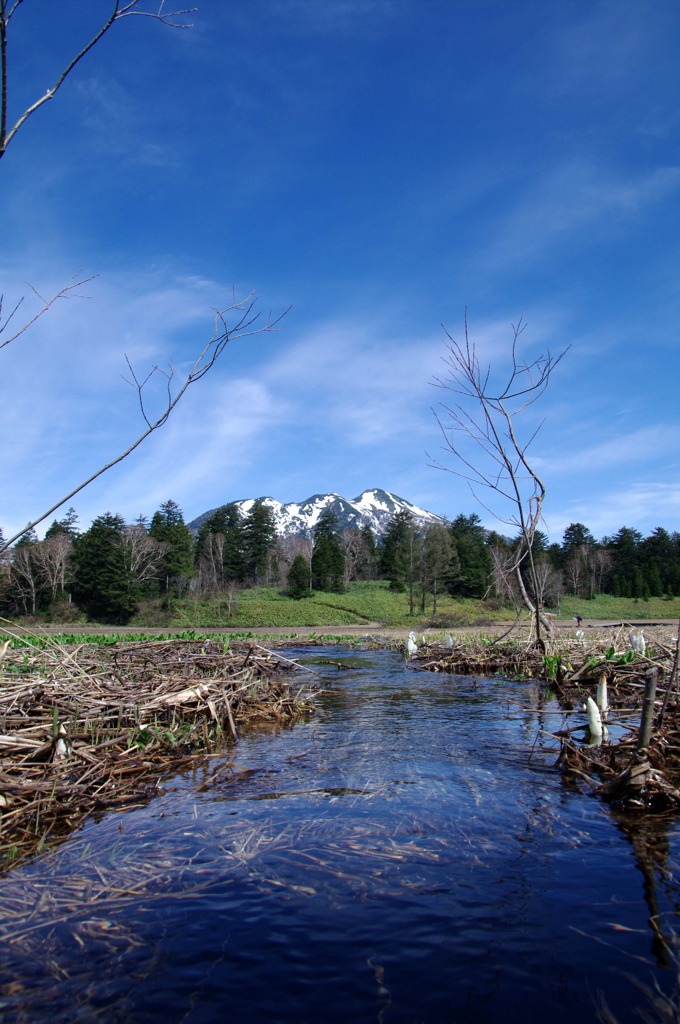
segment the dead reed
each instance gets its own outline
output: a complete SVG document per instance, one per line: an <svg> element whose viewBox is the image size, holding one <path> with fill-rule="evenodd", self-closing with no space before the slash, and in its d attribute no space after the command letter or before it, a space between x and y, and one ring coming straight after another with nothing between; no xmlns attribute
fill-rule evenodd
<svg viewBox="0 0 680 1024"><path fill-rule="evenodd" d="M166 776L191 760L236 740L239 733L262 726L285 725L311 711L310 688L299 683L299 665L250 641L228 648L216 641L163 640L103 646L84 644L69 648L43 637L43 647L2 647L0 666L0 871L70 835L90 814L146 802Z"/></svg>
<svg viewBox="0 0 680 1024"><path fill-rule="evenodd" d="M678 690L678 628L666 626L645 627L646 647L644 654L632 649L631 638L632 626L623 623L613 627L556 633L545 655L533 644L531 634L512 633L502 638L467 637L442 650L442 643L421 645L412 667L420 670L468 675L500 675L511 678L541 679L555 694L565 711L582 708L589 696L595 698L599 681L606 679L609 710L604 722L623 721L629 732L616 743L608 742L606 732L601 741L594 741L583 724L554 734L561 746L558 762L565 775L591 783L602 798L612 803L619 811L637 813L676 813L680 808L680 694ZM648 671L655 670L659 683L654 701L651 739L642 747L636 727L641 715Z"/></svg>

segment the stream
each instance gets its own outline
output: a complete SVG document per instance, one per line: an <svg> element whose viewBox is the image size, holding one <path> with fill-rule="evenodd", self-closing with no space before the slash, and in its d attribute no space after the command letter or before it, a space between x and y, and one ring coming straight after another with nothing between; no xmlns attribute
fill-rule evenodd
<svg viewBox="0 0 680 1024"><path fill-rule="evenodd" d="M5 1022L103 1021L130 1024L240 1022L426 1024L602 1021L677 1020L680 1004L675 936L679 910L678 825L674 820L637 824L617 821L609 807L563 779L555 764L559 747L547 734L564 726L563 713L535 684L418 672L395 651L318 646L285 651L318 675L317 715L281 732L252 734L199 769L171 778L145 807L92 820L63 845L0 879L0 1018Z"/></svg>

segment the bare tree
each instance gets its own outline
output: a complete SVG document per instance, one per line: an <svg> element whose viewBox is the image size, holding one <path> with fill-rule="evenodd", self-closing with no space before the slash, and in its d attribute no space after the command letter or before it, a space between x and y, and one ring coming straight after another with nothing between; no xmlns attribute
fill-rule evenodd
<svg viewBox="0 0 680 1024"><path fill-rule="evenodd" d="M540 606L542 607L549 601L552 606L558 603L560 591L561 580L561 576L552 566L549 560L545 554L541 554L535 561L535 565L537 589L537 599Z"/></svg>
<svg viewBox="0 0 680 1024"><path fill-rule="evenodd" d="M564 567L564 577L571 593L575 596L583 596L584 583L588 567L588 547L583 545L573 549Z"/></svg>
<svg viewBox="0 0 680 1024"><path fill-rule="evenodd" d="M131 581L141 584L157 578L164 557L170 547L168 543L160 541L149 535L145 527L140 524L134 524L126 527L120 537L119 542L123 550L126 571Z"/></svg>
<svg viewBox="0 0 680 1024"><path fill-rule="evenodd" d="M218 593L224 586L224 551L225 541L224 534L220 532L214 533L210 532L205 537L198 564L198 587L202 594Z"/></svg>
<svg viewBox="0 0 680 1024"><path fill-rule="evenodd" d="M37 600L40 589L40 573L34 557L34 543L16 549L13 553L10 572L11 586L23 606L24 613L35 615L37 608Z"/></svg>
<svg viewBox="0 0 680 1024"><path fill-rule="evenodd" d="M603 547L598 547L592 552L591 561L591 565L593 576L593 587L599 594L603 591L605 580L610 576L613 564L613 559L612 552Z"/></svg>
<svg viewBox="0 0 680 1024"><path fill-rule="evenodd" d="M42 296L32 285L31 289L38 300L38 306L23 323L17 323L15 319L26 297L21 297L3 320L4 295L0 295L0 349L4 348L16 340L50 309L60 299L68 298L95 277L83 278L81 272L77 272L68 282L65 286L49 297ZM4 334L8 335L3 338Z"/></svg>
<svg viewBox="0 0 680 1024"><path fill-rule="evenodd" d="M577 551L571 555L564 567L564 577L569 589L570 593L579 597L581 589L584 569L583 561Z"/></svg>
<svg viewBox="0 0 680 1024"><path fill-rule="evenodd" d="M226 608L227 616L230 617L235 614L238 609L239 599L239 587L236 580L229 580L226 585L224 592L224 605Z"/></svg>
<svg viewBox="0 0 680 1024"><path fill-rule="evenodd" d="M435 413L444 439L444 450L454 456L460 468L456 469L434 462L438 468L446 469L467 480L476 499L488 510L488 505L476 492L485 489L500 500L505 512L490 510L500 522L519 529L520 536L511 561L504 571L511 572L524 605L531 613L539 646L546 649L541 630L552 633L552 625L542 607L542 589L533 551L534 536L541 520L545 489L543 482L528 460L527 451L541 426L534 429L525 440L518 434L516 418L543 395L555 369L567 350L554 357L549 351L530 362L522 361L518 351L518 341L525 327L521 320L513 329L509 368L503 381L497 384L492 381L491 367L481 368L474 344L470 342L466 316L464 343L458 343L444 327L448 352L443 361L448 369L448 376L436 379L434 384L459 397L452 406L441 402L441 412Z"/></svg>
<svg viewBox="0 0 680 1024"><path fill-rule="evenodd" d="M279 539L279 546L281 554L281 572L285 579L297 555L301 555L306 561L309 572L309 590L312 591L312 576L311 563L314 550L314 537L310 534L298 535L285 536Z"/></svg>
<svg viewBox="0 0 680 1024"><path fill-rule="evenodd" d="M65 532L60 532L30 547L33 562L37 569L40 579L45 583L51 594L51 600L55 601L59 592L63 595L71 576L69 561L72 548L71 538Z"/></svg>
<svg viewBox="0 0 680 1024"><path fill-rule="evenodd" d="M492 587L497 597L504 601L510 602L514 607L518 617L523 603L519 595L515 575L515 553L510 547L496 544L489 548L492 561Z"/></svg>
<svg viewBox="0 0 680 1024"><path fill-rule="evenodd" d="M340 536L340 541L344 557L345 573L345 583L359 579L359 568L367 562L367 545L365 537L361 530L355 527L347 527Z"/></svg>

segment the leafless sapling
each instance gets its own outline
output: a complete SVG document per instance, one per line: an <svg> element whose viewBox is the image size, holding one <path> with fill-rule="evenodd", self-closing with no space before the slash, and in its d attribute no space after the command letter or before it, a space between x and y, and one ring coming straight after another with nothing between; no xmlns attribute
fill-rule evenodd
<svg viewBox="0 0 680 1024"><path fill-rule="evenodd" d="M519 355L519 339L525 328L521 319L513 329L509 365L503 379L497 384L490 366L482 368L474 343L470 340L466 315L464 341L459 343L445 328L447 354L443 358L448 373L434 381L435 385L456 397L452 404L442 403L435 413L444 441L444 450L454 457L456 465L452 467L433 460L435 466L454 473L467 481L477 501L499 521L520 531L509 567L524 605L530 611L538 645L545 650L543 631L551 635L552 624L542 605L542 582L534 556L533 542L541 517L546 491L544 483L528 459L527 451L541 426L532 427L527 437L521 436L517 426L518 416L542 397L567 349L553 357L549 351L528 362ZM490 497L485 500L478 493L485 489Z"/></svg>

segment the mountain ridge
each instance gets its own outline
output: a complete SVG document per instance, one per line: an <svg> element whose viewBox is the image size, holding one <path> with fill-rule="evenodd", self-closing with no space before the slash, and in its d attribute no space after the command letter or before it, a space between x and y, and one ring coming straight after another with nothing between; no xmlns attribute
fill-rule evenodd
<svg viewBox="0 0 680 1024"><path fill-rule="evenodd" d="M382 536L389 522L397 512L404 511L409 513L419 525L444 522L443 518L420 507L392 493L379 488L366 489L356 498L349 500L335 492L317 493L301 502L291 502L284 504L269 496L244 499L234 502L241 517L246 516L256 501L261 501L272 510L276 523L277 534L281 537L307 536L312 533L322 512L329 508L336 514L341 531L351 527L361 529L368 524L378 538ZM217 509L211 509L200 515L188 524L189 529L195 534L201 526Z"/></svg>

